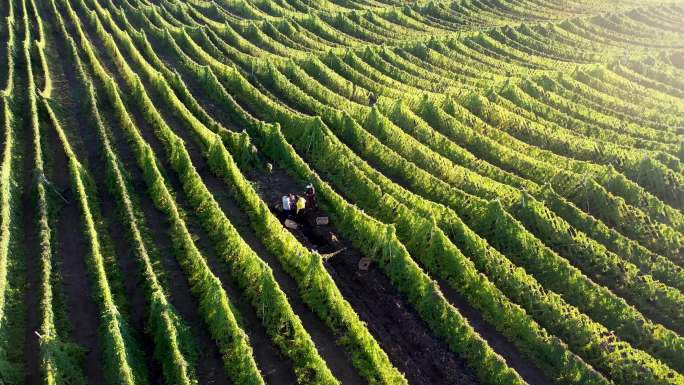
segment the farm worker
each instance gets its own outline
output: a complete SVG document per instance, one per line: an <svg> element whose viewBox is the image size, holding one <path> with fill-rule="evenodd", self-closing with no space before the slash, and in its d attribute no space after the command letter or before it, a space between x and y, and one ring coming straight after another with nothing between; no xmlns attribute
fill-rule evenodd
<svg viewBox="0 0 684 385"><path fill-rule="evenodd" d="M283 195L282 200L282 206L283 210L287 216L290 216L291 211L292 207L290 196L290 195L285 194L287 195Z"/></svg>
<svg viewBox="0 0 684 385"><path fill-rule="evenodd" d="M317 208L316 192L314 187L313 185L309 183L306 187L306 198L309 203L311 209L312 208Z"/></svg>
<svg viewBox="0 0 684 385"><path fill-rule="evenodd" d="M375 105L377 101L377 99L376 95L372 92L371 91L368 97L369 99L369 104L371 107Z"/></svg>
<svg viewBox="0 0 684 385"><path fill-rule="evenodd" d="M306 200L305 198L301 196L297 196L296 205L296 215L299 216L302 214L306 206Z"/></svg>

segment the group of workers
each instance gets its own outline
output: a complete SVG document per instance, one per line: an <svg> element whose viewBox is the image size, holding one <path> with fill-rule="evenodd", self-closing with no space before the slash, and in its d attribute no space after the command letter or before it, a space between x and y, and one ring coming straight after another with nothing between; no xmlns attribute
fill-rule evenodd
<svg viewBox="0 0 684 385"><path fill-rule="evenodd" d="M288 218L294 218L301 219L307 209L313 209L317 208L316 192L312 184L307 184L305 192L305 197L291 193L283 195L282 200L282 208Z"/></svg>

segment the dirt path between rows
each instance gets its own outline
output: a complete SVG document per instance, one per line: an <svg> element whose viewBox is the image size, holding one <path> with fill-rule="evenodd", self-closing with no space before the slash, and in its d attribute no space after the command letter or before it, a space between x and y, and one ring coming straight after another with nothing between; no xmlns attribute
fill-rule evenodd
<svg viewBox="0 0 684 385"><path fill-rule="evenodd" d="M128 238L129 230L124 227L116 199L110 193L107 187L106 174L106 161L103 157L101 145L97 136L96 127L83 119L76 119L77 116L87 116L90 112L86 105L80 108L72 110L75 115L69 120L72 124L65 124L64 128L70 139L79 138L70 141L75 152L97 187L97 198L100 204L100 209L116 259L115 264L119 271L123 292L126 302L116 304L132 330L136 345L143 353L151 385L161 385L162 376L160 363L154 359L154 344L149 333L145 333L149 310L148 301L142 281L141 266L133 247ZM69 74L67 78L70 84L76 87L81 85L73 83L74 79Z"/></svg>
<svg viewBox="0 0 684 385"><path fill-rule="evenodd" d="M35 190L35 152L33 148L33 131L30 120L25 117L31 116L28 102L19 102L23 117L15 119L15 145L16 156L21 153L22 169L15 170L21 179L21 196L15 199L20 199L20 212L17 220L21 221L23 239L18 242L22 244L14 250L13 254L23 253L26 271L26 284L24 288L23 299L26 310L24 337L24 360L27 385L39 385L41 381L39 336L42 320L41 301L44 290L42 279L41 260L41 249L40 245L36 195ZM17 71L26 79L26 62L22 54L15 64ZM27 93L22 90L22 97L27 98Z"/></svg>
<svg viewBox="0 0 684 385"><path fill-rule="evenodd" d="M242 296L242 291L231 276L228 265L217 256L213 244L206 233L198 222L194 215L194 211L185 200L180 181L165 160L164 156L162 163L167 169L167 180L177 193L177 202L187 215L185 219L191 232L197 236L196 243L209 264L210 268L219 278L231 301L240 313L235 315L241 318L243 328L249 336L256 360L265 380L272 385L281 385L292 384L296 383L291 364L272 343L249 301ZM163 146L157 140L149 130L144 130L145 139L153 148L157 154L165 154Z"/></svg>
<svg viewBox="0 0 684 385"><path fill-rule="evenodd" d="M27 311L24 349L25 357L26 385L41 385L39 348L39 338L38 334L41 330L42 316L41 305L41 299L45 289L42 281L41 260L41 249L38 222L37 203L34 180L34 154L32 150L32 140L29 127L25 127L24 150L23 183L21 201L21 212L24 237L23 242L25 255L27 279L24 296L24 300ZM53 283L47 282L48 286Z"/></svg>
<svg viewBox="0 0 684 385"><path fill-rule="evenodd" d="M56 228L54 234L57 243L55 258L60 262L57 270L61 274L66 301L67 313L70 328L70 336L74 343L86 349L83 362L83 371L89 383L96 384L104 384L99 328L100 324L99 309L94 299L95 294L95 286L87 268L86 259L90 258L88 244L84 238L83 227L84 229L83 214L76 197L72 193L70 175L67 160L60 142L52 128L45 128L42 132L45 144L43 148L46 156L47 176L52 185L66 200L56 215ZM53 198L56 203L58 198L54 194Z"/></svg>
<svg viewBox="0 0 684 385"><path fill-rule="evenodd" d="M183 321L190 329L195 350L198 354L196 362L196 374L199 384L226 385L232 384L224 374L221 355L198 311L199 304L192 294L185 275L175 256L169 233L169 225L165 216L161 211L157 210L148 194L147 185L129 145L122 136L112 112L107 108L102 108L103 116L111 129L113 146L130 179L132 188L130 192L139 203L144 216L148 235L151 242L148 243L150 256L156 263L155 269L169 301L174 307Z"/></svg>
<svg viewBox="0 0 684 385"><path fill-rule="evenodd" d="M117 306L126 320L136 342L136 347L142 350L149 379L161 378L161 368L158 362L152 358L154 345L149 335L144 332L148 311L147 301L143 287L139 286L140 270L137 259L127 238L128 231L123 228L116 202L107 189L105 163L100 142L87 98L87 94L72 62L60 60L58 65L52 65L53 77L59 79L64 91L55 94L61 105L65 104L72 107L67 109L59 109L64 130L77 157L92 178L97 189L99 207L107 234L101 234L115 255L110 267L119 271L108 271L109 277L115 276L122 281L112 283L112 290L120 289L115 298L125 299L125 303L117 303ZM68 47L57 27L51 19L48 36L54 36L49 47L59 52L69 52ZM152 381L151 385L162 384L157 381Z"/></svg>
<svg viewBox="0 0 684 385"><path fill-rule="evenodd" d="M248 299L242 297L242 291L229 272L229 266L216 253L213 243L194 216L189 214L194 212L184 198L177 199L188 215L186 221L195 234L199 235L198 244L201 248L212 269L227 289L227 293L239 310L245 331L249 334L255 357L265 379L270 385L283 385L296 383L291 362L285 357L281 353L271 340L252 307ZM145 130L143 134L146 140L155 150L158 155L166 153L164 147L151 132L151 130ZM161 102L156 105L162 113L168 124L177 131L179 123L170 111L163 106ZM175 172L167 168L170 183L178 193L179 197L183 195L181 185ZM162 163L166 165L166 158L164 154ZM198 172L203 174L202 170L198 168ZM154 100L161 100L159 97Z"/></svg>
<svg viewBox="0 0 684 385"><path fill-rule="evenodd" d="M131 148L120 129L121 125L111 107L107 107L109 99L100 92L100 100L108 102L101 104L101 112L106 125L110 130L113 147L130 179L132 188L131 194L138 197L141 209L145 216L148 232L153 244L157 248L148 250L157 263L155 267L169 300L190 330L192 341L188 341L197 354L194 363L198 384L225 385L232 385L225 373L221 353L213 340L203 319L198 311L199 303L191 292L186 276L176 258L169 232L169 225L166 216L156 208L148 194L148 188ZM122 97L126 97L125 86L117 71L112 71L111 63L106 55L101 55L102 63L122 87ZM145 127L146 123L141 119L141 115L127 106L131 112L131 117L139 127ZM92 41L99 53L105 52L100 41L96 39Z"/></svg>

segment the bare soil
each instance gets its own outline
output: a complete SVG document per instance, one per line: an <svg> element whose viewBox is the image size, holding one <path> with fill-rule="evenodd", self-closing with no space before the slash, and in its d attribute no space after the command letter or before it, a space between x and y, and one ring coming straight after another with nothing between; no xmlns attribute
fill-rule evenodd
<svg viewBox="0 0 684 385"><path fill-rule="evenodd" d="M65 295L68 320L71 330L70 337L74 343L86 349L83 362L83 372L89 383L98 384L104 383L103 370L101 359L100 334L98 330L100 324L99 309L94 300L95 288L87 267L86 260L89 256L89 248L84 236L83 215L76 198L72 193L70 177L66 156L53 129L46 129L42 132L45 144L46 166L50 171L47 177L54 189L53 194L59 193L67 200L58 211L54 235L57 244L55 257L59 262L58 270L63 280L63 288Z"/></svg>
<svg viewBox="0 0 684 385"><path fill-rule="evenodd" d="M41 330L41 299L44 289L41 279L41 251L39 237L38 217L35 190L32 177L34 168L33 159L33 152L29 150L31 146L26 144L24 154L23 186L21 200L21 207L24 235L23 243L25 250L25 258L27 277L24 299L27 311L25 335L24 359L26 364L26 385L37 385L41 384L39 362L39 337L37 333ZM31 143L27 134L23 141L25 143ZM25 133L30 133L33 131L26 128Z"/></svg>
<svg viewBox="0 0 684 385"><path fill-rule="evenodd" d="M4 89L6 87L8 79L8 64L6 59L8 54L7 47L8 38L9 34L9 30L7 24L7 17L9 14L9 5L4 3L0 7L0 55L3 59L0 65L0 89ZM17 10L15 8L15 21L16 19L16 14Z"/></svg>
<svg viewBox="0 0 684 385"><path fill-rule="evenodd" d="M33 132L29 120L22 118L29 115L29 108L26 102L27 94L24 90L17 90L13 96L21 99L17 105L17 109L14 124L15 145L16 156L21 159L14 159L13 166L21 179L21 196L16 197L19 217L14 219L21 224L22 239L14 241L10 248L14 250L10 255L22 255L25 264L26 280L23 290L22 297L26 311L24 322L23 337L24 341L23 352L25 379L27 385L36 385L40 384L39 355L39 336L35 333L40 332L41 322L41 300L43 289L41 280L40 251L38 237L37 214L33 180L34 170ZM21 74L22 80L26 80L26 62L23 55L18 54L22 51L17 51L18 58L15 64L15 74ZM6 48L7 29L5 24L2 29L2 49ZM15 27L20 29L20 36L15 36L16 42L21 42L24 36L22 25L18 22ZM16 6L15 11L21 15L24 10ZM3 129L1 147L4 151L4 131ZM4 78L0 86L4 88L6 84ZM3 62L3 70L7 69L5 60ZM3 8L3 15L9 10ZM4 123L4 110L1 114ZM0 384L3 376L0 372ZM3 16L2 23L6 22ZM3 77L8 73L4 71Z"/></svg>
<svg viewBox="0 0 684 385"><path fill-rule="evenodd" d="M223 361L220 351L211 336L204 321L198 312L199 304L191 292L186 276L176 258L169 235L169 224L164 214L156 209L148 193L148 188L131 148L119 128L118 120L114 116L111 110L104 108L102 112L109 125L116 152L130 178L136 196L140 198L141 208L144 212L150 234L159 248L159 263L157 267L161 274L161 279L171 302L190 329L190 333L198 353L195 364L196 374L200 384L227 385L232 383L225 374ZM137 109L128 102L127 106L132 118L146 139L155 139L153 132ZM208 258L207 249L198 243L207 244L206 236L196 233L197 227L189 217L185 219L192 234L197 235L197 244L204 256ZM162 171L173 188L180 186L178 181L162 167ZM117 80L125 95L126 85L115 70L108 73ZM115 68L106 55L102 55L103 65L111 69ZM91 39L100 52L105 52L99 39ZM232 294L237 290L227 290L233 305L239 299ZM165 164L165 151L156 153L161 163ZM181 209L183 205L182 199L175 199ZM96 37L91 30L87 29L92 37ZM102 94L100 100L107 100ZM228 288L223 279L224 289Z"/></svg>

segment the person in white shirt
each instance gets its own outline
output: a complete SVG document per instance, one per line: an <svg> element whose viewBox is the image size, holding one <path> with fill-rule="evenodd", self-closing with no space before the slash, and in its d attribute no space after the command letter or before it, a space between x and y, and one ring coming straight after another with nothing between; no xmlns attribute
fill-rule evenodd
<svg viewBox="0 0 684 385"><path fill-rule="evenodd" d="M283 195L282 200L282 207L287 217L290 217L291 215L292 203L289 195L285 194L287 195Z"/></svg>

